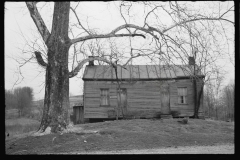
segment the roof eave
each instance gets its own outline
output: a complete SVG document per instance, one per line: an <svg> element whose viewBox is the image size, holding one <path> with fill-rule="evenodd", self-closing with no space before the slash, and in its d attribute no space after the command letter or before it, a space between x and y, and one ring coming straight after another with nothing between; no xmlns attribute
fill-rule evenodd
<svg viewBox="0 0 240 160"><path fill-rule="evenodd" d="M157 81L162 80L170 80L185 79L191 79L191 77L189 76L180 76L182 77L178 76L180 77L168 78L142 78L138 79L140 78L123 79L117 79L119 80L115 79L100 79L86 78L82 78L84 82L85 81L154 81L159 80ZM206 76L202 75L197 76L200 78L204 78Z"/></svg>

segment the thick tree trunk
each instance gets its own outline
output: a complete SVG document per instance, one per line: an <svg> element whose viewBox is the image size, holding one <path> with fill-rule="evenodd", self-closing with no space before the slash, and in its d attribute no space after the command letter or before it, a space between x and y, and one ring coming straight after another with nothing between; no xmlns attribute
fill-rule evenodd
<svg viewBox="0 0 240 160"><path fill-rule="evenodd" d="M54 56L55 58L51 60L49 58L49 63L47 67L45 84L46 83L45 89L44 108L43 116L41 124L41 130L44 131L48 126L52 128L52 132L60 131L61 130L67 126L68 122L69 97L69 84L68 69L66 60L65 60L61 62L60 60L64 60L59 56ZM58 54L65 55L63 54L67 55L68 49L63 49L62 51L58 51ZM55 53L51 53L55 55L56 55L56 51Z"/></svg>
<svg viewBox="0 0 240 160"><path fill-rule="evenodd" d="M200 109L201 99L203 94L203 90L204 84L203 85L202 83L201 88L198 94L197 100L197 104L196 111L197 115L198 115L199 107ZM199 116L197 116L197 117L198 117Z"/></svg>
<svg viewBox="0 0 240 160"><path fill-rule="evenodd" d="M197 103L197 83L195 78L194 77L193 82L194 96L194 118L198 118L198 114Z"/></svg>
<svg viewBox="0 0 240 160"><path fill-rule="evenodd" d="M198 114L201 102L201 99L203 94L203 90L204 84L201 84L201 87L199 92L198 93L197 87L197 83L195 79L194 80L193 84L194 88L194 118L199 118Z"/></svg>
<svg viewBox="0 0 240 160"><path fill-rule="evenodd" d="M120 107L123 119L125 118L125 116L123 112L123 109L121 103L121 96L120 91L121 89L119 88L121 88L118 77L117 70L117 66L114 67L114 68L117 81L117 86L118 84L117 89L117 113Z"/></svg>
<svg viewBox="0 0 240 160"><path fill-rule="evenodd" d="M43 133L47 127L51 127L51 132L56 132L61 131L66 128L69 122L68 110L69 108L69 86L68 55L69 47L70 47L69 43L68 32L69 16L69 12L70 2L56 2L54 7L54 11L52 29L51 35L48 41L48 63L46 69L45 91L44 106L43 115L41 123L39 130Z"/></svg>

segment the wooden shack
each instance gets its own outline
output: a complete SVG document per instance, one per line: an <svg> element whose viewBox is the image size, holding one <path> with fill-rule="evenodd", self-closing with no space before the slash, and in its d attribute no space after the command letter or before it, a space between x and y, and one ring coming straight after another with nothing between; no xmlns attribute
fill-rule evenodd
<svg viewBox="0 0 240 160"><path fill-rule="evenodd" d="M87 65L85 69L83 77L84 83L84 118L94 119L95 118L112 118L125 116L135 118L150 118L159 117L159 115L164 115L174 113L173 116L193 116L194 112L194 100L193 79L190 77L193 70L193 65L176 65L172 66L158 65L132 65L126 66L126 69L118 66L117 69L117 78L116 76L114 68L108 65ZM199 92L200 89L200 85L203 81L204 76L200 74L201 72L197 69L196 74L198 77L197 84ZM202 98L199 110L199 115L203 117L203 100Z"/></svg>

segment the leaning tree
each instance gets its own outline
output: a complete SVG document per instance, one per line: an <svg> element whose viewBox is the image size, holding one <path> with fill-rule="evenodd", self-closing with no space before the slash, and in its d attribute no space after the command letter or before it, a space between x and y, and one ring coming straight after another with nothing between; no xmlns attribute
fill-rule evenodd
<svg viewBox="0 0 240 160"><path fill-rule="evenodd" d="M191 56L195 46L198 51L198 60L202 63L204 59L205 65L214 63L214 59L208 57L217 57L216 50L221 56L221 45L216 38L219 32L224 33L226 29L225 24L234 26L233 20L227 17L234 9L234 5L222 7L221 1L215 4L219 5L217 13L209 12L205 12L200 10L193 10L195 2L109 2L117 4L123 23L107 33L98 33L95 29L84 26L77 12L77 6L85 2L75 3L75 7L68 2L55 2L53 11L51 32L47 27L37 7L37 2L26 2L30 15L36 26L47 48L46 60L44 60L42 51L36 50L34 52L38 64L45 68L45 91L43 115L40 127L38 132L44 132L47 127L51 127L51 132L56 132L65 130L69 123L68 107L69 109L69 78L76 76L86 62L96 60L109 64L116 68L117 65L124 67L135 58L144 57L148 58L153 62L158 62L161 64L174 64L177 62L187 63L188 56ZM128 48L126 61L121 63L117 62L119 57L117 52L108 54L104 52L95 51L98 57L85 58L75 61L76 54L86 54L81 48L83 44L94 40L115 38L119 39L127 37ZM84 32L74 38L69 38L70 33L74 35L74 31L70 28L70 12L74 15L77 21L77 27ZM72 58L76 65L69 72L70 47L74 46L74 53ZM148 45L140 47L136 45L136 39L146 41ZM139 14L140 11L142 15L135 18L143 21L138 22L131 19L135 15ZM207 45L211 43L214 47ZM135 7L139 7L137 11Z"/></svg>

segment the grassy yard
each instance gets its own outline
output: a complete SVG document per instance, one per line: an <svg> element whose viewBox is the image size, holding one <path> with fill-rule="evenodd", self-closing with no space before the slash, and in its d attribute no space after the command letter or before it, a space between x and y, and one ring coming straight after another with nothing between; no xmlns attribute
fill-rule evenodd
<svg viewBox="0 0 240 160"><path fill-rule="evenodd" d="M38 128L40 124L40 122L36 120L25 118L18 118L16 119L6 119L5 122L5 131L6 135L8 132L10 136L8 137L7 138L7 139L11 139L16 137L22 134L27 133L31 131L36 131Z"/></svg>
<svg viewBox="0 0 240 160"><path fill-rule="evenodd" d="M36 137L31 136L19 139L13 142L7 142L6 149L6 154L40 154L53 153L51 154L60 153L76 153L96 151L109 151L137 149L146 149L166 147L191 146L207 146L223 144L234 144L234 124L235 123L209 120L190 119L188 124L179 124L177 119L151 120L147 119L135 119L131 120L122 120L83 124L74 126L79 131L77 132L60 134L52 134ZM92 132L88 133L85 131L97 131L96 133Z"/></svg>

